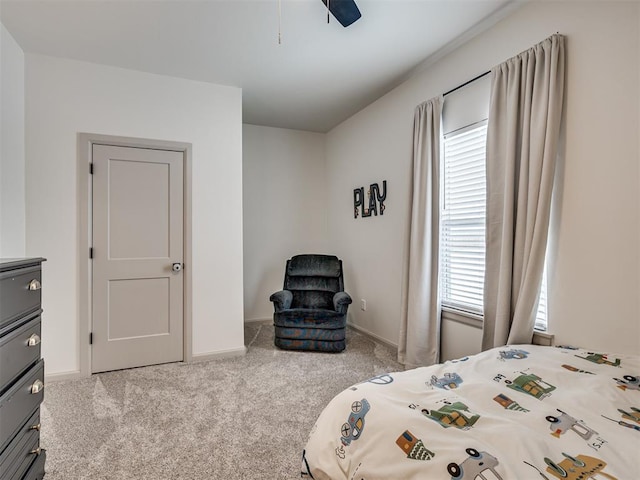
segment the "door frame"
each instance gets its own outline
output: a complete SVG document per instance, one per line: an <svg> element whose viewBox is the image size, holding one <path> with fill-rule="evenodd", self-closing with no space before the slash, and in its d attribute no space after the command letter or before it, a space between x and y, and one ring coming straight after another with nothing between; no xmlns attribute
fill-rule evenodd
<svg viewBox="0 0 640 480"><path fill-rule="evenodd" d="M78 133L77 138L78 226L78 276L78 314L79 324L78 353L81 377L89 377L92 373L91 347L89 340L93 320L92 309L93 302L92 289L93 262L89 257L92 240L92 184L90 170L93 146L97 144L182 152L183 156L184 176L183 203L184 235L183 304L183 362L192 362L192 207L192 145L188 143L88 133Z"/></svg>

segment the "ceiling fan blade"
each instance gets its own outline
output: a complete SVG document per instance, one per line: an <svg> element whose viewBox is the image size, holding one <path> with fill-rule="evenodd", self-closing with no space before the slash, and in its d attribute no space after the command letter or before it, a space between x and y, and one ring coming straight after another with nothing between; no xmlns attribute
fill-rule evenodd
<svg viewBox="0 0 640 480"><path fill-rule="evenodd" d="M345 27L347 27L356 21L361 18L361 14L354 0L328 0L322 0L325 5L328 5L329 10L338 21Z"/></svg>

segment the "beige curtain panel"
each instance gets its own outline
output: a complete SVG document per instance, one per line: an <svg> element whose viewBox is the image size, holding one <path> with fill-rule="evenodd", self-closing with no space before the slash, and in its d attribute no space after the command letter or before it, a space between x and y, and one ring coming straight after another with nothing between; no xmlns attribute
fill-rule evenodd
<svg viewBox="0 0 640 480"><path fill-rule="evenodd" d="M552 192L555 172L564 97L565 71L565 37L554 35L534 47L492 69L492 86L487 138L487 243L484 300L484 324L482 350L507 344L531 343L546 251Z"/></svg>
<svg viewBox="0 0 640 480"><path fill-rule="evenodd" d="M440 354L440 307L438 289L439 244L440 174L441 117L443 98L440 96L416 106L414 119L411 206L409 230L409 240L404 261L403 306L398 352L398 360L408 368L438 363Z"/></svg>

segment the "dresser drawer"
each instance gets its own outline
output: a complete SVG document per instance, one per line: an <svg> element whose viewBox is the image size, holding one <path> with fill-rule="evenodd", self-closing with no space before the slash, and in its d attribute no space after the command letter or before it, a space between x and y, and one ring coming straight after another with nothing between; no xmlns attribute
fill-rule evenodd
<svg viewBox="0 0 640 480"><path fill-rule="evenodd" d="M19 430L24 423L24 419L29 418L38 407L42 401L44 396L44 361L42 359L30 369L11 387L0 397L0 452L10 440Z"/></svg>
<svg viewBox="0 0 640 480"><path fill-rule="evenodd" d="M40 454L36 458L27 472L21 480L42 480L45 474L45 470L46 450L41 449Z"/></svg>
<svg viewBox="0 0 640 480"><path fill-rule="evenodd" d="M41 455L39 448L39 409L29 419L26 424L22 426L18 433L0 455L0 480L21 480L36 458Z"/></svg>
<svg viewBox="0 0 640 480"><path fill-rule="evenodd" d="M41 352L40 338L41 334L41 318L39 314L34 314L25 324L3 336L0 336L0 394L11 386L14 380L16 379L33 364L39 360Z"/></svg>
<svg viewBox="0 0 640 480"><path fill-rule="evenodd" d="M39 310L41 301L41 270L40 266L32 266L10 271L0 272L0 328L18 319L21 316Z"/></svg>

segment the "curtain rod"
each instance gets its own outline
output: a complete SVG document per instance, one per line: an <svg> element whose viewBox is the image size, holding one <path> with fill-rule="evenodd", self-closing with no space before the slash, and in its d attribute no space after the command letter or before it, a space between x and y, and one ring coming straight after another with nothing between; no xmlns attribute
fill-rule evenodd
<svg viewBox="0 0 640 480"><path fill-rule="evenodd" d="M478 80L491 73L491 70L483 73L452 89L448 91L442 95L443 97L448 95L456 91L477 80ZM561 35L557 31L555 35Z"/></svg>
<svg viewBox="0 0 640 480"><path fill-rule="evenodd" d="M443 94L443 97L448 95L458 90L475 81L491 73L491 71L487 71L460 85L450 90Z"/></svg>

